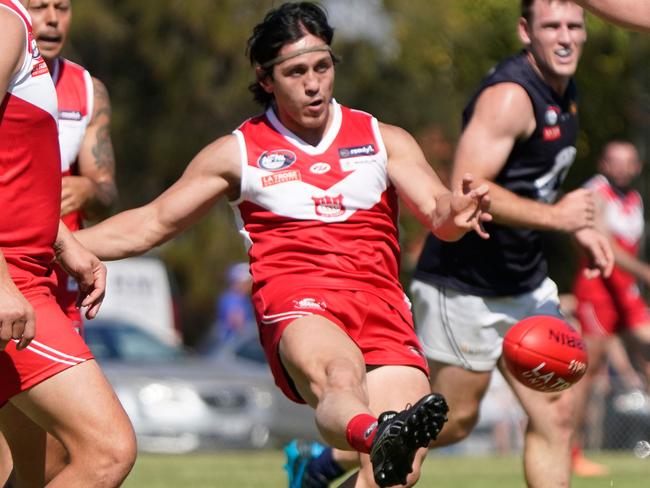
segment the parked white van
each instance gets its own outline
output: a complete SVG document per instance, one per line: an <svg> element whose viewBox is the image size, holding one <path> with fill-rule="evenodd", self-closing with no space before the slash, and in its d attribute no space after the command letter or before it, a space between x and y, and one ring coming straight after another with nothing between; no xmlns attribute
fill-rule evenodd
<svg viewBox="0 0 650 488"><path fill-rule="evenodd" d="M158 258L151 256L129 258L105 263L108 269L106 295L98 316L105 319L112 318L138 326L148 331L166 343L172 345L177 345L181 343L180 331L176 323L176 313L173 292L165 264Z"/></svg>

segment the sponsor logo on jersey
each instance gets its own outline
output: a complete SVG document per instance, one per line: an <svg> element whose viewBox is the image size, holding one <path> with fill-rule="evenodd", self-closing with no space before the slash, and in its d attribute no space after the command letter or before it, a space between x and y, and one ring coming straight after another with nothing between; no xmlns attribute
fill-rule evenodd
<svg viewBox="0 0 650 488"><path fill-rule="evenodd" d="M301 177L300 172L296 170L288 170L264 176L261 179L262 185L264 188L275 185L288 182L295 181L300 181Z"/></svg>
<svg viewBox="0 0 650 488"><path fill-rule="evenodd" d="M543 130L543 140L546 141L551 141L559 139L561 136L561 130L559 126L555 126L551 127L545 127Z"/></svg>
<svg viewBox="0 0 650 488"><path fill-rule="evenodd" d="M314 174L324 174L330 171L331 167L329 163L323 162L319 162L314 164L310 167L309 171Z"/></svg>
<svg viewBox="0 0 650 488"><path fill-rule="evenodd" d="M338 149L339 157L343 159L353 157L360 156L364 156L376 154L376 149L374 144L367 144L365 145Z"/></svg>
<svg viewBox="0 0 650 488"><path fill-rule="evenodd" d="M314 298L310 297L306 297L301 299L293 300L294 308L301 309L317 310L324 311L327 307L325 301L319 301Z"/></svg>
<svg viewBox="0 0 650 488"><path fill-rule="evenodd" d="M338 160L342 171L346 172L350 172L356 170L359 166L373 163L377 160L364 156L359 157L352 157Z"/></svg>
<svg viewBox="0 0 650 488"><path fill-rule="evenodd" d="M549 105L546 110L544 117L545 124L548 126L554 126L558 124L559 118L561 111L559 107L551 105Z"/></svg>
<svg viewBox="0 0 650 488"><path fill-rule="evenodd" d="M259 167L267 170L274 171L284 169L292 165L297 160L295 153L289 150L283 149L277 149L279 150L266 151L259 157L257 163Z"/></svg>
<svg viewBox="0 0 650 488"><path fill-rule="evenodd" d="M82 120L82 115L80 111L74 110L60 110L58 116L59 120L78 121Z"/></svg>
<svg viewBox="0 0 650 488"><path fill-rule="evenodd" d="M318 216L331 218L341 216L345 211L345 207L343 204L343 195L341 194L334 197L330 196L318 197L311 197L315 205L315 212Z"/></svg>

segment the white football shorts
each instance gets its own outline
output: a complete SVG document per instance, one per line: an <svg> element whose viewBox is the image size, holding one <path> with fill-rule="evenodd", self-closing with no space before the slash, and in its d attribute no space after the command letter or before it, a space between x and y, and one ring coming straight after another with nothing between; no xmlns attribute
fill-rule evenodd
<svg viewBox="0 0 650 488"><path fill-rule="evenodd" d="M492 371L502 353L503 336L509 328L523 318L535 315L548 315L565 319L560 311L557 285L548 277L535 290L524 294L502 297L485 297L470 295L445 287L414 280L410 288L417 334L425 354L429 359L457 366L473 371Z"/></svg>

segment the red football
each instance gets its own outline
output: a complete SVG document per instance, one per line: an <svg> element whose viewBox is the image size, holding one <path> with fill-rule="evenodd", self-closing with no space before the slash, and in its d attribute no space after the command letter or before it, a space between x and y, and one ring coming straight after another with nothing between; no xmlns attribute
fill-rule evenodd
<svg viewBox="0 0 650 488"><path fill-rule="evenodd" d="M533 316L522 320L509 329L505 335L503 345L503 355L508 369L521 383L533 389L544 392L557 392L568 388L579 380L585 373L588 361L586 348L579 332L561 319L550 316Z"/></svg>

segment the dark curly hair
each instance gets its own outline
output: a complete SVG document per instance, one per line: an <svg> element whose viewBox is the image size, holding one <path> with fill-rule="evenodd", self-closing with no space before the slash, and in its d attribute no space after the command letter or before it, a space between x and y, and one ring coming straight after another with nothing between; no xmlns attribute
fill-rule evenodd
<svg viewBox="0 0 650 488"><path fill-rule="evenodd" d="M333 38L334 29L329 25L326 12L320 5L309 2L289 2L283 4L267 13L263 21L255 26L252 34L247 43L247 54L252 66L260 66L276 57L281 49L285 44L294 42L305 36L305 31L322 39L330 46ZM263 106L268 107L273 99L273 95L265 92L258 81L268 75L272 75L273 65L264 70L263 76L258 76L257 80L249 85L249 89L253 94L254 100Z"/></svg>

